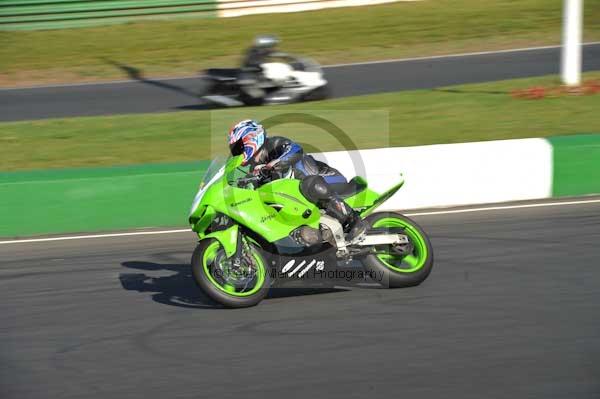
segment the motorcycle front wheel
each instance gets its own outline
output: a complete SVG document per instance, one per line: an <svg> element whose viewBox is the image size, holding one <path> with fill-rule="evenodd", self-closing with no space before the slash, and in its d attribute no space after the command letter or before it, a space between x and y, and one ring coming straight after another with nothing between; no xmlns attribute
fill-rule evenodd
<svg viewBox="0 0 600 399"><path fill-rule="evenodd" d="M379 229L392 228L396 231L402 228L410 243L401 245L383 245L374 247L375 253L365 256L362 260L364 268L370 273L371 277L383 286L391 288L396 288L420 285L429 275L433 266L433 249L429 239L421 227L411 219L399 213L393 212L379 212L368 216L365 220L370 227Z"/></svg>
<svg viewBox="0 0 600 399"><path fill-rule="evenodd" d="M257 247L253 244L245 243L240 265L234 265L231 258L227 258L223 247L217 240L207 239L199 242L192 256L191 265L193 278L199 287L213 300L226 307L237 308L256 306L267 294L271 284L266 262Z"/></svg>

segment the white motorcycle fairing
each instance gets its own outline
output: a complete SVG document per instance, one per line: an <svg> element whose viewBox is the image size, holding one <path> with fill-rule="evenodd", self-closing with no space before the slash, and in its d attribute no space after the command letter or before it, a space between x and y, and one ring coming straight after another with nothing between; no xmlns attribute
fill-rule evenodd
<svg viewBox="0 0 600 399"><path fill-rule="evenodd" d="M262 73L264 78L256 83L255 88L260 93L264 93L258 104L251 104L246 101L242 93L245 84L239 79L234 78L223 80L223 77L214 77L216 81L227 84L230 92L226 93L216 90L204 96L202 100L222 106L231 107L246 105L273 104L282 104L301 101L323 99L327 96L327 82L324 78L321 68L315 63L309 60L297 58L292 62L269 62L261 64Z"/></svg>

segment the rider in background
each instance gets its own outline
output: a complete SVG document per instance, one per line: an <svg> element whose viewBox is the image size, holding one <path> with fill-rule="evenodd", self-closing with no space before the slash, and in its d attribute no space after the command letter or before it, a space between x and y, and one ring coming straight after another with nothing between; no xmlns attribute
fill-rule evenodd
<svg viewBox="0 0 600 399"><path fill-rule="evenodd" d="M243 165L250 165L251 172L256 175L269 176L270 180L291 177L301 180L300 190L307 199L315 204L340 222L348 234L348 240L352 240L366 231L366 225L359 215L332 190L331 184L343 184L347 182L345 178L340 172L324 163L317 161L311 156L304 153L302 147L291 140L284 137L268 137L263 126L252 120L243 120L235 125L230 131L228 135L230 150L233 156L244 155Z"/></svg>
<svg viewBox="0 0 600 399"><path fill-rule="evenodd" d="M278 37L272 36L262 35L256 37L252 47L248 49L242 64L242 68L249 69L257 68L260 69L260 65L266 62L269 57L276 56L278 55L275 48L279 43Z"/></svg>
<svg viewBox="0 0 600 399"><path fill-rule="evenodd" d="M242 91L248 98L259 100L265 96L265 93L260 84L268 80L264 76L263 68L260 66L265 63L271 57L286 56L282 53L276 52L276 47L279 41L275 36L270 36L262 35L256 37L252 47L247 50L246 54L241 67L238 81L241 86Z"/></svg>

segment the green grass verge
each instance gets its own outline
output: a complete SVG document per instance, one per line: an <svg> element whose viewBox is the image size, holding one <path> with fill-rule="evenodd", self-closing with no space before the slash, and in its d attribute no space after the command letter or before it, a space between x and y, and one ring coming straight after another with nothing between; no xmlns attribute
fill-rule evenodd
<svg viewBox="0 0 600 399"><path fill-rule="evenodd" d="M201 68L236 64L242 51L256 34L268 32L278 34L283 40L285 50L311 56L324 63L330 63L447 53L546 44L560 43L562 0L426 0L415 2L325 10L312 12L262 15L216 20L197 19L145 22L103 27L29 32L0 32L0 86L40 83L85 81L128 77L127 73L119 65L137 69L148 76L184 75L196 73ZM600 40L600 0L585 0L585 40Z"/></svg>
<svg viewBox="0 0 600 399"><path fill-rule="evenodd" d="M260 117L266 113L284 113L308 110L312 112L329 112L359 148L370 148L548 136L600 131L600 95L582 96L567 96L537 100L513 99L510 94L511 90L539 84L550 85L559 83L556 76L540 77L428 90L399 92L285 106L212 111L186 111L169 113L59 119L20 122L0 123L0 171L87 166L97 166L186 161L211 158L211 150L224 151L226 127L238 119ZM291 125L272 130L270 134L282 134L316 146L322 151L342 149L341 144L318 129L299 124ZM382 110L389 113L389 137L385 134L386 126L380 124L382 119L367 112ZM214 140L221 148L211 148L210 128L220 124ZM586 79L600 78L600 72L584 74Z"/></svg>

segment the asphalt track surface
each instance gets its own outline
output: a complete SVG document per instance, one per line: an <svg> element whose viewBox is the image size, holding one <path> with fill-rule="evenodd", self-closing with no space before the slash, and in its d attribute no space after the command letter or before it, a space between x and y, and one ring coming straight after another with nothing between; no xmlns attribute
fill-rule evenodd
<svg viewBox="0 0 600 399"><path fill-rule="evenodd" d="M422 286L406 289L354 288L350 290L315 294L284 289L254 308L233 310L215 308L193 285L188 263L196 241L191 233L0 245L0 398L332 398L600 398L600 202L574 205L423 216L415 217L430 234L437 255L433 273Z"/></svg>
<svg viewBox="0 0 600 399"><path fill-rule="evenodd" d="M327 67L324 72L331 85L333 97L342 97L405 90L434 88L451 85L536 76L559 73L560 48L546 48L523 51L503 52L464 56L456 56ZM11 121L62 117L155 112L206 109L206 105L201 105L199 98L204 89L200 78L160 80L142 79L142 73L133 66L120 66L138 80L132 82L0 90L0 121ZM600 43L583 46L583 67L585 71L600 70Z"/></svg>

